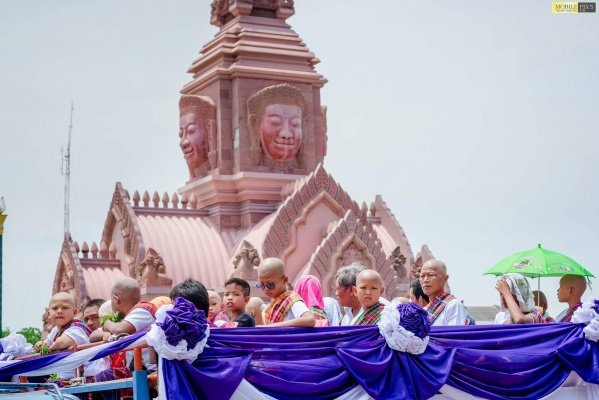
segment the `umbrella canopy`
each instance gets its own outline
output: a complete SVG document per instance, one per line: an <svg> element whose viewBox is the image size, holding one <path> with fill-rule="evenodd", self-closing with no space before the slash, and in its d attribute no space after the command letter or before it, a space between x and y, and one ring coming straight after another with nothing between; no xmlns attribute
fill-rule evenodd
<svg viewBox="0 0 599 400"><path fill-rule="evenodd" d="M533 278L542 277L554 277L566 275L578 275L588 277L594 277L594 275L575 261L568 257L560 253L542 248L539 243L537 248L516 253L505 258L500 261L487 271L483 275L494 275L498 276L508 273L519 273L525 276Z"/></svg>

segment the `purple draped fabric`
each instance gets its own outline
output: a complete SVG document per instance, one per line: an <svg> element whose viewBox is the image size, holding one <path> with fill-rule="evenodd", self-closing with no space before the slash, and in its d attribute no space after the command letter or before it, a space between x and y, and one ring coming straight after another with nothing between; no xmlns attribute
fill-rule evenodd
<svg viewBox="0 0 599 400"><path fill-rule="evenodd" d="M376 326L315 328L311 329L291 328L247 328L212 331L208 343L211 348L205 350L193 364L175 361L164 363L169 398L228 399L244 377L262 392L281 399L297 399L301 398L328 399L339 396L359 384L375 399L424 399L434 395L445 382L470 394L491 399L536 399L547 395L560 386L573 369L587 382L599 383L599 344L584 339L582 325L562 324L448 327L432 327L430 334L430 342L426 352L418 356L394 351L387 347Z"/></svg>
<svg viewBox="0 0 599 400"><path fill-rule="evenodd" d="M73 352L67 351L59 353L37 357L25 360L1 367L0 368L0 379L4 379L9 378L15 375L19 375L31 371L43 368L66 357Z"/></svg>
<svg viewBox="0 0 599 400"><path fill-rule="evenodd" d="M90 361L94 361L123 350L128 348L134 342L142 336L143 336L147 333L147 329L122 338L117 341L112 343L112 345L108 346L93 357Z"/></svg>
<svg viewBox="0 0 599 400"><path fill-rule="evenodd" d="M261 391L279 399L330 399L340 396L360 383L371 396L378 398L389 398L424 399L434 395L446 380L453 351L431 348L420 356L395 352L387 347L376 326L358 327L335 327L304 329L296 328L213 330L208 341L209 346L192 365L173 361L163 361L168 397L184 395L187 399L229 399L243 377ZM230 355L221 352L234 349L246 352ZM426 381L428 385L416 385L417 381ZM412 377L409 382L405 380L406 375ZM208 364L200 366L203 361Z"/></svg>
<svg viewBox="0 0 599 400"><path fill-rule="evenodd" d="M450 327L433 327L430 332L430 343L423 355L415 355L393 351L387 347L376 326L307 328L245 328L212 330L208 346L194 363L164 360L162 364L168 398L203 399L228 399L244 378L261 391L279 399L332 399L359 385L375 399L424 399L433 395L446 383L470 394L490 399L536 399L546 396L560 386L571 371L575 371L587 382L599 384L599 344L585 339L582 324L556 323L547 324ZM0 379L41 368L68 356L69 351L14 363L0 368ZM145 333L141 332L115 343L96 355L96 359L123 349Z"/></svg>
<svg viewBox="0 0 599 400"><path fill-rule="evenodd" d="M232 395L243 378L252 357L252 351L222 348L205 348L198 359L192 364L186 361L169 360L163 359L162 364L165 387L168 399L208 399L212 400L229 399Z"/></svg>
<svg viewBox="0 0 599 400"><path fill-rule="evenodd" d="M553 324L503 325L462 327L441 327L431 329L431 345L456 349L453 363L447 383L470 394L490 399L536 399L546 396L563 384L571 370L575 370L586 382L599 383L599 345L584 339L582 332L583 325L576 325L568 323Z"/></svg>
<svg viewBox="0 0 599 400"><path fill-rule="evenodd" d="M12 376L21 374L43 368L60 360L72 354L72 351L63 351L63 352L32 358L25 360L1 367L0 368L0 379L8 378ZM90 360L96 360L124 349L128 348L130 344L146 334L146 331L142 331L133 335L125 337L109 346L100 352Z"/></svg>

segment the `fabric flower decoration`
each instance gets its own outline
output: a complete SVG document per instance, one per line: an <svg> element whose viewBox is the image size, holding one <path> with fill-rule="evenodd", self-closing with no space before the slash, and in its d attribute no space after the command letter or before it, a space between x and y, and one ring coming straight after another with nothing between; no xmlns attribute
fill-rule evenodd
<svg viewBox="0 0 599 400"><path fill-rule="evenodd" d="M576 323L582 323L587 325L583 330L586 339L598 342L599 340L599 301L591 297L591 298L584 302L581 307L574 312L571 322Z"/></svg>
<svg viewBox="0 0 599 400"><path fill-rule="evenodd" d="M408 352L412 354L422 354L425 350L428 344L429 340L430 323L428 319L428 314L426 310L414 303L398 304L400 305L391 304L386 306L383 310L379 324L379 331L386 340L388 346L396 351Z"/></svg>
<svg viewBox="0 0 599 400"><path fill-rule="evenodd" d="M158 354L163 358L171 360L176 359L181 360L186 359L192 363L202 351L206 344L209 333L209 327L204 312L196 310L194 304L183 298L176 298L174 305L166 305L160 308L156 315L157 321L152 326L146 337L148 344L154 347Z"/></svg>
<svg viewBox="0 0 599 400"><path fill-rule="evenodd" d="M179 296L175 301L174 307L170 310L166 312L167 315L163 323L159 322L156 324L161 327L169 344L176 346L182 340L186 340L188 349L192 348L206 336L206 328L208 325L203 311L196 311L195 306L189 301Z"/></svg>
<svg viewBox="0 0 599 400"><path fill-rule="evenodd" d="M400 325L418 337L424 339L430 333L430 324L428 314L428 312L415 303L409 301L409 303L397 305L397 309L400 315Z"/></svg>

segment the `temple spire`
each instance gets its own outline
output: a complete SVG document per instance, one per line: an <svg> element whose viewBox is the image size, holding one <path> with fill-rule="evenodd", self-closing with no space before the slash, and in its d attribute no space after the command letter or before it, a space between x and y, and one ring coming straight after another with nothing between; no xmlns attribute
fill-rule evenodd
<svg viewBox="0 0 599 400"><path fill-rule="evenodd" d="M241 15L254 16L277 19L285 20L294 14L294 0L214 0L211 5L211 13L210 24L221 27L236 17Z"/></svg>

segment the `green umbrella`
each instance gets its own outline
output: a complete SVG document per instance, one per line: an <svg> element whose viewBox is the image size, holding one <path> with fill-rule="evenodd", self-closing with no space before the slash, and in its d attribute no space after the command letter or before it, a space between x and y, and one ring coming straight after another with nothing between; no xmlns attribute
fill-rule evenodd
<svg viewBox="0 0 599 400"><path fill-rule="evenodd" d="M566 275L578 275L588 277L594 277L594 275L575 261L563 254L542 248L540 243L536 248L516 253L505 258L500 261L487 271L483 275L494 275L499 276L508 273L519 273L525 276L533 278L546 277L554 277Z"/></svg>

